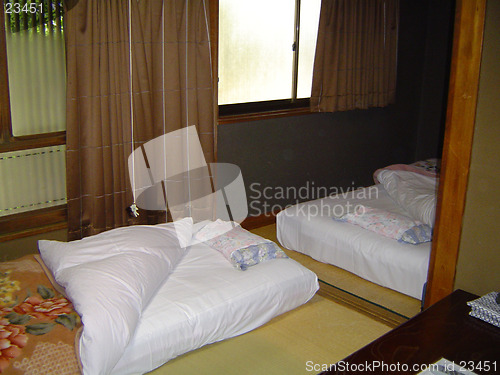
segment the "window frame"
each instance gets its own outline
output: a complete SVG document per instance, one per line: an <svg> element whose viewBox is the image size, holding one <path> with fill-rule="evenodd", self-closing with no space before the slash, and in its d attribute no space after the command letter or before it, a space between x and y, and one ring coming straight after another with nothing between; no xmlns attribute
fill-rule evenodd
<svg viewBox="0 0 500 375"><path fill-rule="evenodd" d="M293 56L292 80L292 97L287 99L242 103L218 105L218 65L219 7L219 0L215 0L210 3L211 34L212 46L213 76L217 78L214 83L214 88L217 111L217 123L222 124L262 120L280 117L304 115L313 113L310 109L310 98L297 98L298 70L298 62L300 50L299 39L300 41L300 12L301 0L295 0L295 8Z"/></svg>
<svg viewBox="0 0 500 375"><path fill-rule="evenodd" d="M0 0L0 4L2 8L0 15L0 152L6 152L43 147L66 145L66 132L64 131L13 137L12 129L10 103L6 40L5 19L5 0ZM13 214L0 217L0 242L7 241L36 234L67 228L67 204L58 206Z"/></svg>

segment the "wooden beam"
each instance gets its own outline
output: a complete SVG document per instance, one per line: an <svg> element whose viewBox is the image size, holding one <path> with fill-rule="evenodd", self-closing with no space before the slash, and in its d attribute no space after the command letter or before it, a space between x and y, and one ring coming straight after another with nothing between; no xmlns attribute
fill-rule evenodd
<svg viewBox="0 0 500 375"><path fill-rule="evenodd" d="M428 307L452 292L454 287L455 274L460 242L462 226L462 219L464 211L475 122L484 26L486 0L457 0L456 7L454 36L444 143L442 162L442 171L439 192L435 230L429 267L427 287L424 307Z"/></svg>
<svg viewBox="0 0 500 375"><path fill-rule="evenodd" d="M63 205L37 210L14 214L6 216L0 217L0 242L2 242L60 229L64 229L67 228L67 205Z"/></svg>

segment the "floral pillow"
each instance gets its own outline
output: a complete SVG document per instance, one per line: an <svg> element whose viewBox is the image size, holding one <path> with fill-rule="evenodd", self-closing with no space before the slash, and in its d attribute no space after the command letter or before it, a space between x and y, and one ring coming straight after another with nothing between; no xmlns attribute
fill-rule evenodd
<svg viewBox="0 0 500 375"><path fill-rule="evenodd" d="M417 244L431 241L432 237L432 229L428 226L403 215L380 209L359 205L354 212L345 215L339 220L354 224L389 238L395 239L401 242L413 244Z"/></svg>
<svg viewBox="0 0 500 375"><path fill-rule="evenodd" d="M236 268L245 271L248 267L273 259L289 257L273 242L247 231L237 224L229 222L224 222L218 220L205 226L195 237L198 240L205 243L212 248L218 251ZM215 237L207 236L213 229L219 234ZM227 228L227 231L221 231L220 228Z"/></svg>

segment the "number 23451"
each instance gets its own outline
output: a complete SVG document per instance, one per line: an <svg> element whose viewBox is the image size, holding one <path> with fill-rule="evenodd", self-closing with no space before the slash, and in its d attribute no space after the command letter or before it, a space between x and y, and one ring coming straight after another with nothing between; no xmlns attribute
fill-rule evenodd
<svg viewBox="0 0 500 375"><path fill-rule="evenodd" d="M28 4L27 3L22 6L18 3L6 3L5 6L5 12L9 14L30 13L34 13L43 12L43 8L42 4L38 4L34 3Z"/></svg>

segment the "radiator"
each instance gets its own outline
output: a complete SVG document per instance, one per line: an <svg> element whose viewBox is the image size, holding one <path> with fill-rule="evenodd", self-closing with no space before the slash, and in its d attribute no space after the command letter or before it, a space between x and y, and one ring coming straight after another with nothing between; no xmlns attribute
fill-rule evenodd
<svg viewBox="0 0 500 375"><path fill-rule="evenodd" d="M29 211L59 205L66 203L65 145L1 153L0 154L0 216Z"/></svg>

